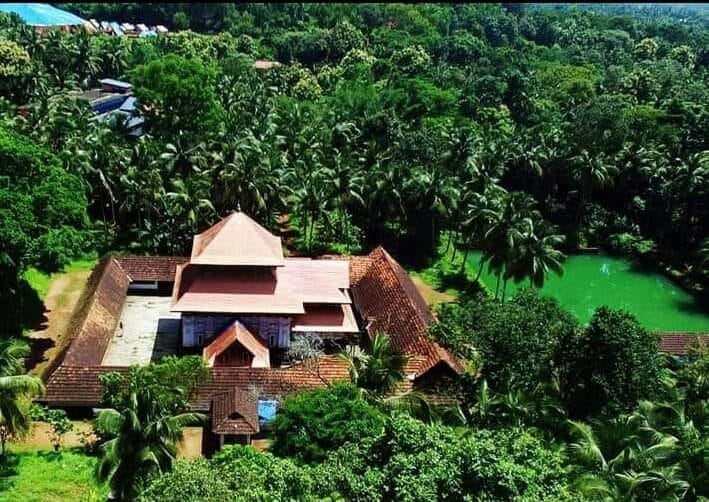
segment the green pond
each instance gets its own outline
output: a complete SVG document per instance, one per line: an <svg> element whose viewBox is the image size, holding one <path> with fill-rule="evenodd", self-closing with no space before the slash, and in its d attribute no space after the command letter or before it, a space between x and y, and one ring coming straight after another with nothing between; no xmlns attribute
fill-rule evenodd
<svg viewBox="0 0 709 502"><path fill-rule="evenodd" d="M630 260L599 254L569 256L564 263L564 275L560 277L553 273L549 275L542 290L544 294L554 297L564 306L570 310L584 323L588 322L595 308L602 305L625 309L635 314L645 327L654 331L680 331L709 332L709 313L696 302L693 296L662 275L646 269ZM484 271L482 280L494 291L497 277ZM480 254L470 252L469 266L476 269ZM508 282L507 295L513 293L518 286Z"/></svg>

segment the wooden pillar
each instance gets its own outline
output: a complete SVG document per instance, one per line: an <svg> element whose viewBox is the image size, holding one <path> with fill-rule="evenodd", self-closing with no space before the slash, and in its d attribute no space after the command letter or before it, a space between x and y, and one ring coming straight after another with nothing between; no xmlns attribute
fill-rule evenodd
<svg viewBox="0 0 709 502"><path fill-rule="evenodd" d="M223 448L224 444L224 434L219 434L219 448L220 450Z"/></svg>

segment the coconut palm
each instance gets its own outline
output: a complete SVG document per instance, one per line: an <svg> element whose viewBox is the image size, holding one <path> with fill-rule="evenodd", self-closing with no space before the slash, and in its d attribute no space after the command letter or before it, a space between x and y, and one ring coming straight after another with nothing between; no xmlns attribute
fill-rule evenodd
<svg viewBox="0 0 709 502"><path fill-rule="evenodd" d="M516 257L517 248L524 235L524 230L533 224L532 221L541 219L541 215L534 209L534 200L527 194L520 192L511 192L506 195L500 212L493 214L493 218L489 227L483 238L484 246L483 261L488 264L489 269L496 272L497 278L495 295L497 299L499 292L500 280L504 278L503 300L507 282L513 275L514 269L513 265Z"/></svg>
<svg viewBox="0 0 709 502"><path fill-rule="evenodd" d="M605 420L594 420L589 423L569 421L570 432L575 441L569 445L570 457L580 468L582 474L575 483L575 489L591 499L610 500L634 500L638 499L681 500L687 492L689 484L683 479L681 469L671 461L678 451L678 442L674 436L659 434L649 437L645 433L642 416L636 414Z"/></svg>
<svg viewBox="0 0 709 502"><path fill-rule="evenodd" d="M676 165L667 166L665 174L666 186L670 192L674 192L679 200L683 201L683 207L680 224L685 242L689 238L693 220L696 216L697 202L709 195L709 150L689 155L686 161L681 159Z"/></svg>
<svg viewBox="0 0 709 502"><path fill-rule="evenodd" d="M707 238L702 241L701 247L699 249L698 253L700 260L700 265L709 269L709 238Z"/></svg>
<svg viewBox="0 0 709 502"><path fill-rule="evenodd" d="M591 196L594 190L602 188L610 184L616 171L615 167L607 163L604 157L598 155L593 157L587 150L583 149L579 154L572 158L572 166L571 175L572 179L576 184L580 193L578 206L576 216L576 224L580 222L581 215L587 201Z"/></svg>
<svg viewBox="0 0 709 502"><path fill-rule="evenodd" d="M678 448L674 449L668 459L669 466L674 468L669 479L663 478L669 486L674 486L679 490L682 486L689 500L709 496L709 460L706 453L706 446L702 446L702 441L709 433L709 402L701 400L691 403L687 402L683 392L673 388L671 401L664 402L640 401L636 414L642 421L642 431L651 440L661 440L668 437L678 442Z"/></svg>
<svg viewBox="0 0 709 502"><path fill-rule="evenodd" d="M111 438L101 445L102 456L97 472L100 479L109 481L113 495L117 500L128 501L135 499L140 482L150 474L164 472L171 467L176 455L176 443L182 438L182 431L185 426L197 424L204 420L205 416L195 413L172 414L167 410L159 394L149 385L132 385L127 395L126 406L121 409L104 409L97 418L97 428L100 433Z"/></svg>
<svg viewBox="0 0 709 502"><path fill-rule="evenodd" d="M371 394L383 395L393 390L405 377L404 369L408 361L408 357L400 353L393 348L389 336L383 333L375 333L371 338L370 342L365 350L354 347L340 355L348 364L351 378L354 384Z"/></svg>
<svg viewBox="0 0 709 502"><path fill-rule="evenodd" d="M525 219L522 224L524 229L515 251L515 257L511 267L512 272L515 282L519 282L528 277L531 286L542 287L549 272L553 272L563 276L563 269L562 262L565 255L555 247L563 243L563 237L555 234L539 236L536 231L539 227L532 219Z"/></svg>
<svg viewBox="0 0 709 502"><path fill-rule="evenodd" d="M27 399L41 395L44 389L42 382L38 377L22 374L24 370L24 359L29 352L29 348L25 342L18 339L0 340L0 455L4 458L6 451L6 444L8 439L25 434L29 429L31 422L28 409L25 405Z"/></svg>

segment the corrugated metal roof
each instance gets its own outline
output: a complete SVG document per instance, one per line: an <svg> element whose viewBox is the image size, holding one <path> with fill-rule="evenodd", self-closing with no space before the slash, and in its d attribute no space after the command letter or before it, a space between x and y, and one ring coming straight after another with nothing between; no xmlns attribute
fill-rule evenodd
<svg viewBox="0 0 709 502"><path fill-rule="evenodd" d="M80 17L66 11L56 8L49 4L37 3L0 3L0 12L11 13L16 13L27 25L40 27L53 26L83 25L87 22Z"/></svg>

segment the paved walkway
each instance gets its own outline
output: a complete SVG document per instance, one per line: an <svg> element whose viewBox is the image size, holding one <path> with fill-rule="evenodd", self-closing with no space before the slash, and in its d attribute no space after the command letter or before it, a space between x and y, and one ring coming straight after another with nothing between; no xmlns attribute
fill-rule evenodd
<svg viewBox="0 0 709 502"><path fill-rule="evenodd" d="M170 313L171 297L129 295L126 300L121 315L121 319L107 350L102 364L108 366L148 365L151 361L156 361L166 355L173 354L177 351L180 321L180 313Z"/></svg>

